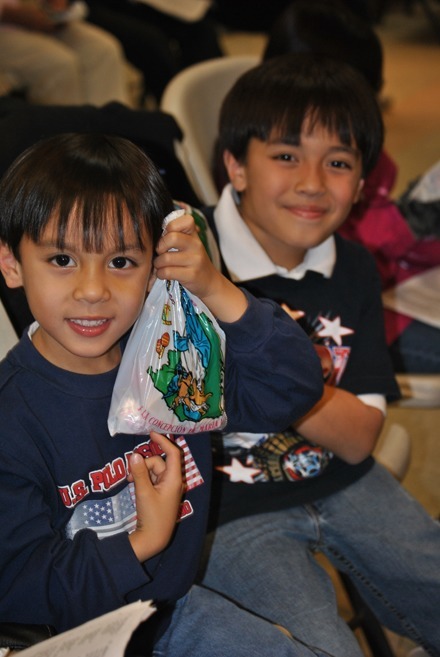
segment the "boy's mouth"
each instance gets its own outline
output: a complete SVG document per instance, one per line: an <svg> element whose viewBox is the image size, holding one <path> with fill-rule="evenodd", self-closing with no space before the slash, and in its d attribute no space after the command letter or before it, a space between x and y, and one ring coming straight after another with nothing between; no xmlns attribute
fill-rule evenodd
<svg viewBox="0 0 440 657"><path fill-rule="evenodd" d="M106 318L98 318L94 319L88 318L69 318L67 321L72 329L77 333L84 336L95 337L105 332L110 325L110 320Z"/></svg>
<svg viewBox="0 0 440 657"><path fill-rule="evenodd" d="M316 219L320 218L325 214L325 210L321 207L308 205L309 206L293 206L290 208L290 212L302 218L307 219Z"/></svg>
<svg viewBox="0 0 440 657"><path fill-rule="evenodd" d="M71 318L69 321L79 325L81 326L88 327L96 326L104 324L104 323L109 320L103 318L99 319L79 319Z"/></svg>

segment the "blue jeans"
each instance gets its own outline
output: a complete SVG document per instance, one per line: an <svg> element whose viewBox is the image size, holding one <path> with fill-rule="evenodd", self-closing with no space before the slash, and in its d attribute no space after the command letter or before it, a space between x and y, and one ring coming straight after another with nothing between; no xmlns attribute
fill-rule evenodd
<svg viewBox="0 0 440 657"><path fill-rule="evenodd" d="M440 527L382 466L377 464L363 478L342 491L311 504L270 513L249 516L229 523L217 529L213 538L203 580L204 584L223 593L258 615L284 626L296 637L310 645L316 646L340 657L361 657L362 653L353 635L339 616L333 584L328 574L313 557L315 552L323 552L336 568L349 574L364 598L383 624L396 633L406 636L425 648L430 655L440 657Z"/></svg>
<svg viewBox="0 0 440 657"><path fill-rule="evenodd" d="M395 372L419 373L420 374L435 374L440 373L440 330L434 327L418 321L413 321L394 342L390 345L389 350Z"/></svg>
<svg viewBox="0 0 440 657"><path fill-rule="evenodd" d="M325 657L331 653L324 651L313 651L303 644L288 637L272 624L238 607L219 594L199 586L193 586L189 593L179 601L173 614L171 624L165 633L157 643L153 652L153 657Z"/></svg>

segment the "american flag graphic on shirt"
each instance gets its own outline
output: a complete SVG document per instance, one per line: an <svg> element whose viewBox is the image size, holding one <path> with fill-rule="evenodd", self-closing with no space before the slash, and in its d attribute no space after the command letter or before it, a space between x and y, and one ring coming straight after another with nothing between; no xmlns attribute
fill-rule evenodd
<svg viewBox="0 0 440 657"><path fill-rule="evenodd" d="M175 439L176 444L180 447L183 453L186 490L190 490L203 483L203 479L185 439L182 435Z"/></svg>
<svg viewBox="0 0 440 657"><path fill-rule="evenodd" d="M137 520L135 502L134 483L129 483L122 491L112 497L108 497L101 500L92 500L81 502L75 510L66 530L68 538L71 538L80 530L85 528L94 530L98 534L99 538L102 538L117 534L123 531L130 532L135 529Z"/></svg>
<svg viewBox="0 0 440 657"><path fill-rule="evenodd" d="M124 489L114 496L79 502L66 528L66 538L71 538L82 529L91 529L97 533L99 538L107 537L124 531L130 533L136 528L137 517L136 512L134 483L129 483ZM187 492L203 483L203 478L197 466L192 454L184 437L180 436L175 439L176 444L182 449L183 457ZM193 513L192 505L188 502L183 502L180 519Z"/></svg>

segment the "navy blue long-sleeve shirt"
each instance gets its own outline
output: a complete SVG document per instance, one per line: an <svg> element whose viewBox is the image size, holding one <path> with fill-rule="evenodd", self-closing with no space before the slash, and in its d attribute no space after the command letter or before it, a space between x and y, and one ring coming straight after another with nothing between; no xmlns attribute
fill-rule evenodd
<svg viewBox="0 0 440 657"><path fill-rule="evenodd" d="M0 365L0 524L2 535L0 546L0 620L5 621L51 624L60 632L137 599L152 599L160 604L173 602L187 592L195 577L207 524L212 468L210 439L207 433L177 437L193 474L192 485L184 500L184 512L171 542L162 553L140 564L130 545L127 531L135 525L134 491L126 479L128 456L135 450L148 455L149 436L123 435L109 436L107 420L117 369L100 375L81 375L57 368L42 358L26 334ZM309 410L322 395L321 366L310 341L302 329L271 301L257 300L248 294L249 308L238 322L221 325L226 334L225 405L229 431L275 431L283 428Z"/></svg>

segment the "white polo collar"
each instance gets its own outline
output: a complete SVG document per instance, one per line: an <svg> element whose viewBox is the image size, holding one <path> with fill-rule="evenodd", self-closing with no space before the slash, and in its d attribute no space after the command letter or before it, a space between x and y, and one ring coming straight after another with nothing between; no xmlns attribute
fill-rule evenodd
<svg viewBox="0 0 440 657"><path fill-rule="evenodd" d="M233 281L238 282L273 275L299 280L303 278L308 270L318 272L328 279L331 275L336 261L336 248L333 234L318 246L308 250L302 263L291 270L275 265L255 238L239 214L232 192L232 187L229 183L223 191L214 213L214 218L219 237L220 249L228 271Z"/></svg>

